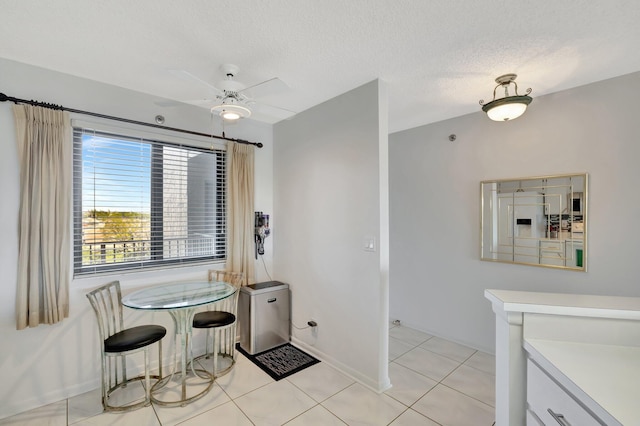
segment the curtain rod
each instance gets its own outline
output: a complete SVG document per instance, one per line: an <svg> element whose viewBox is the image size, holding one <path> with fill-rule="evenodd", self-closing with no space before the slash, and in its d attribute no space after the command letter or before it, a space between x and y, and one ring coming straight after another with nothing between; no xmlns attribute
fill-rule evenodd
<svg viewBox="0 0 640 426"><path fill-rule="evenodd" d="M139 125L189 134L224 140L245 144L253 145L259 148L263 148L263 144L259 142L251 142L243 139L227 138L223 132L222 136L198 132L149 123L118 117L112 116L86 111L65 107L58 105L38 101L21 99L8 96L3 93L0 93L0 102L6 102L8 101L16 103L26 104L57 110L67 111L70 112L118 121Z"/></svg>

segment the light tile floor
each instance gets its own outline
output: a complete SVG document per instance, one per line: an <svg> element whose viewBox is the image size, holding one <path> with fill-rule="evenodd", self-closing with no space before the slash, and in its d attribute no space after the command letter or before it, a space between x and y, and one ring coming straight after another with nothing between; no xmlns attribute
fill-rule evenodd
<svg viewBox="0 0 640 426"><path fill-rule="evenodd" d="M229 426L274 425L305 426L359 425L426 426L440 425L451 426L491 426L494 420L495 392L495 358L491 355L402 326L391 325L389 343L389 373L393 388L382 394L378 394L338 372L325 363L320 363L280 381L276 382L240 354L236 365L230 373L218 379L209 393L198 401L181 408L167 408L151 406L123 414L103 413L98 390L29 411L0 421L0 425L130 425L135 426L158 425L172 425L195 426L215 424Z"/></svg>

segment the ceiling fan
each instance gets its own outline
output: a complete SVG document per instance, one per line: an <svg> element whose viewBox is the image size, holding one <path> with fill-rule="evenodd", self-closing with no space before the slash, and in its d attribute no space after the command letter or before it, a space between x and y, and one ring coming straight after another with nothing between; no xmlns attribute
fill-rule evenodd
<svg viewBox="0 0 640 426"><path fill-rule="evenodd" d="M213 93L213 99L208 99L183 102L199 105L211 105L211 112L226 120L233 121L250 117L254 111L271 118L284 119L289 118L296 114L294 111L260 102L257 98L284 92L290 89L283 81L276 77L267 80L248 87L235 79L239 70L238 66L231 64L222 64L220 68L225 78L215 86L184 70L171 71L208 87Z"/></svg>

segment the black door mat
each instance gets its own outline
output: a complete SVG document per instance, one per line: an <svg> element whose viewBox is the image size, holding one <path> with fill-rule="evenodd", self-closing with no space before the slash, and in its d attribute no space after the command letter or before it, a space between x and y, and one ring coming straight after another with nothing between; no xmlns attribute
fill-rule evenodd
<svg viewBox="0 0 640 426"><path fill-rule="evenodd" d="M254 355L248 354L237 342L236 348L244 355L256 365L277 381L282 379L320 362L319 360L299 349L289 343L264 351Z"/></svg>

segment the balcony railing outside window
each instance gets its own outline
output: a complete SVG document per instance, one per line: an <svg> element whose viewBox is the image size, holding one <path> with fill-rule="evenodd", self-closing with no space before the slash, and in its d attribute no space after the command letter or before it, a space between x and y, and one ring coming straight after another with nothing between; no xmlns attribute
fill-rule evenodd
<svg viewBox="0 0 640 426"><path fill-rule="evenodd" d="M189 263L224 259L226 251L225 151L218 149L204 149L84 128L74 128L74 270L76 275L118 269L137 269L176 263Z"/></svg>

